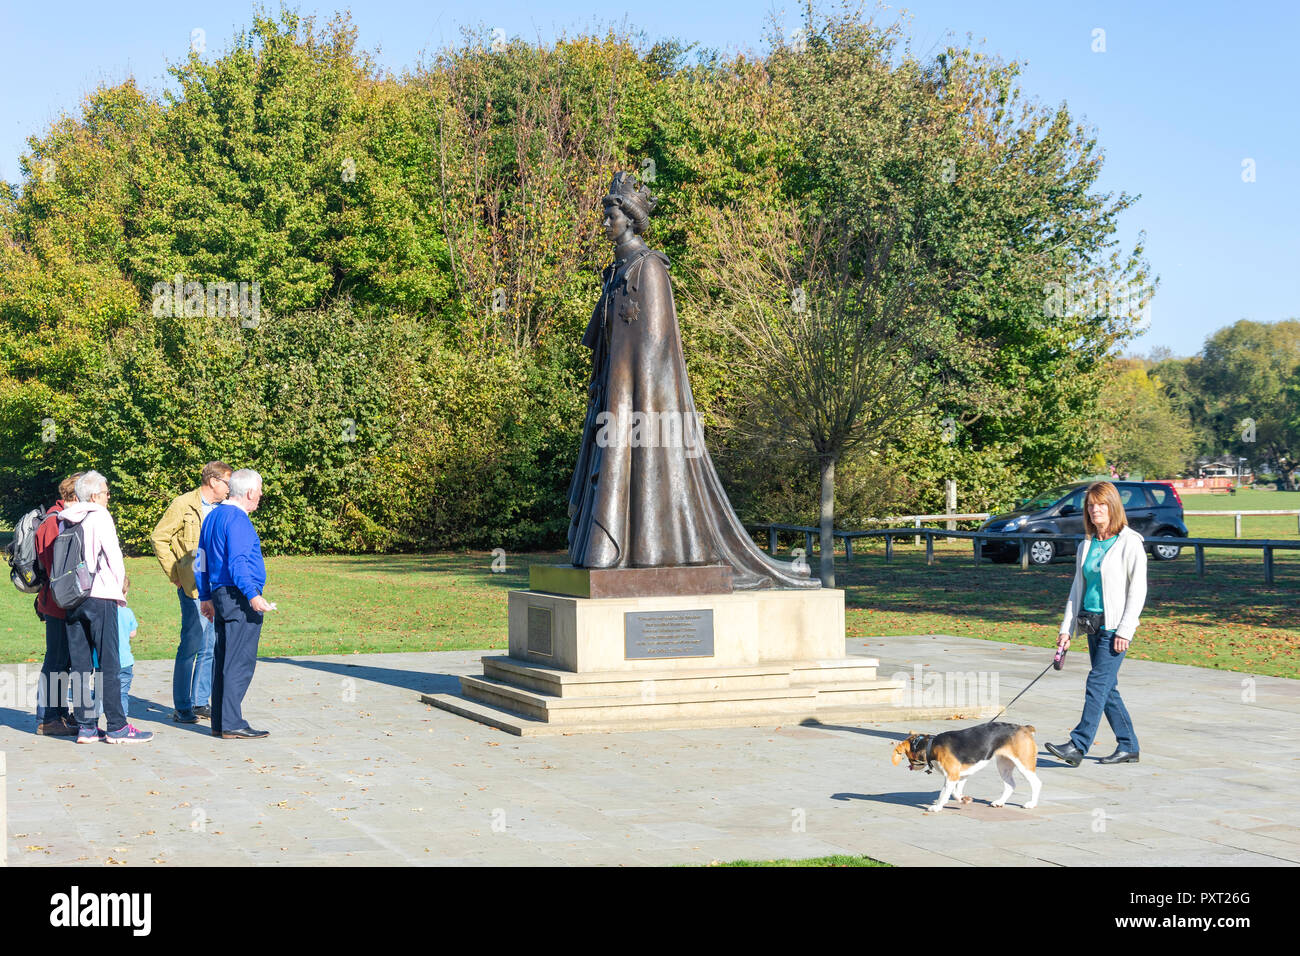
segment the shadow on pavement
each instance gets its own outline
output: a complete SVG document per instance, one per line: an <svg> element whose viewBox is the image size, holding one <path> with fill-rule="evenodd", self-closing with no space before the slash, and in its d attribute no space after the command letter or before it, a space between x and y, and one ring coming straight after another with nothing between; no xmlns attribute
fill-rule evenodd
<svg viewBox="0 0 1300 956"><path fill-rule="evenodd" d="M8 727L19 732L34 735L36 727L34 711L20 710L0 706L0 727Z"/></svg>
<svg viewBox="0 0 1300 956"><path fill-rule="evenodd" d="M908 735L906 731L891 731L843 725L826 724L814 718L809 718L801 721L800 726L820 729L830 731L841 731L876 737L897 742L905 739Z"/></svg>
<svg viewBox="0 0 1300 956"><path fill-rule="evenodd" d="M934 797L933 792L915 791L874 794L849 793L843 792L830 795L831 799L839 801L857 800L886 803L902 806L912 806L919 807L932 804Z"/></svg>
<svg viewBox="0 0 1300 956"><path fill-rule="evenodd" d="M259 661L297 666L346 677L370 681L421 693L458 693L460 689L459 675L380 667L364 664L355 664L308 659L278 658L260 658Z"/></svg>

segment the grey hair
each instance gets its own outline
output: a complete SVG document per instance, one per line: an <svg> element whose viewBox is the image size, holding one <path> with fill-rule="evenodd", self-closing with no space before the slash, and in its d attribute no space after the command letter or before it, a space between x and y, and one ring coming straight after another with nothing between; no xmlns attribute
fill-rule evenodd
<svg viewBox="0 0 1300 956"><path fill-rule="evenodd" d="M243 498L253 491L262 488L262 479L259 473L251 469L240 469L233 472L229 481L229 494L231 498Z"/></svg>
<svg viewBox="0 0 1300 956"><path fill-rule="evenodd" d="M78 502L89 502L92 496L107 489L107 482L104 476L97 471L89 470L84 473L76 480L74 488Z"/></svg>

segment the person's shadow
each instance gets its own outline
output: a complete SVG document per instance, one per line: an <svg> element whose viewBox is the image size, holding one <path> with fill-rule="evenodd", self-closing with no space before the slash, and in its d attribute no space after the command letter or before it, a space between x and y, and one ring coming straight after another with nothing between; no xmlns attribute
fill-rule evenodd
<svg viewBox="0 0 1300 956"><path fill-rule="evenodd" d="M0 727L7 727L21 733L33 735L36 727L34 711L20 710L14 708L0 707Z"/></svg>
<svg viewBox="0 0 1300 956"><path fill-rule="evenodd" d="M129 699L131 705L128 709L127 718L129 723L142 722L154 723L167 728L187 732L211 735L211 729L209 721L201 719L192 725L171 720L174 709L173 705L159 703L132 695Z"/></svg>

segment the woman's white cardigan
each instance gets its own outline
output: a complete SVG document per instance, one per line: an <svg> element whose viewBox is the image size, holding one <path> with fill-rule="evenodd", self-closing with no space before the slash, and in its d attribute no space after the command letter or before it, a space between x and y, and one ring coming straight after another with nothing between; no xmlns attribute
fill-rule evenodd
<svg viewBox="0 0 1300 956"><path fill-rule="evenodd" d="M1100 570L1104 611L1104 628L1115 632L1117 637L1131 640L1139 622L1147 591L1146 569L1147 565L1147 553L1140 534L1127 525L1119 533L1118 539L1110 548L1102 559ZM1083 568L1088 551L1094 539L1090 537L1084 540L1078 551L1075 577L1067 600L1060 633L1072 634L1084 591Z"/></svg>

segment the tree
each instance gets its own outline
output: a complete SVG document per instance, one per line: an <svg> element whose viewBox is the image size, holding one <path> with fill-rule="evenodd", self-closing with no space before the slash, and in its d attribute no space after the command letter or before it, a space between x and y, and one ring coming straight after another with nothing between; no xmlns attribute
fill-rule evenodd
<svg viewBox="0 0 1300 956"><path fill-rule="evenodd" d="M859 446L881 444L892 427L925 407L957 395L978 351L939 315L922 290L935 279L933 265L902 237L909 231L901 218L868 216L860 221L833 220L787 208L763 217L753 208L712 217L718 258L713 274L723 293L701 309L717 323L717 332L734 340L732 369L743 401L735 425L760 456L806 456L817 464L820 487L821 580L826 587L834 587L835 470L845 453Z"/></svg>
<svg viewBox="0 0 1300 956"><path fill-rule="evenodd" d="M1270 324L1243 320L1217 331L1207 341L1187 372L1199 399L1199 413L1215 444L1211 451L1216 454L1224 452L1257 460L1266 456L1278 462L1283 480L1289 484L1291 475L1300 465L1300 423L1296 415L1295 388L1300 371L1300 320L1290 319Z"/></svg>
<svg viewBox="0 0 1300 956"><path fill-rule="evenodd" d="M1103 389L1101 408L1103 415L1101 448L1106 460L1122 472L1137 471L1148 477L1172 478L1185 469L1195 446L1195 436L1185 413L1172 403L1160 378L1149 373L1141 361L1120 360L1115 363L1113 378Z"/></svg>

